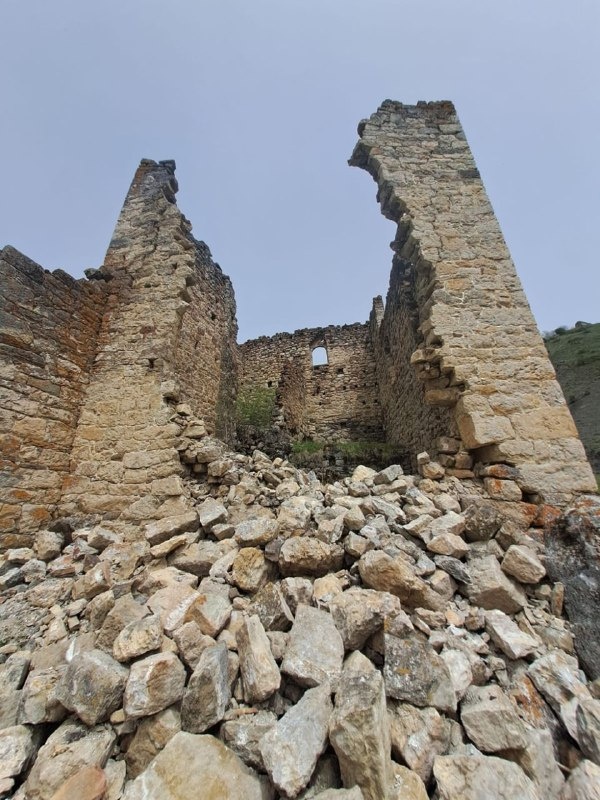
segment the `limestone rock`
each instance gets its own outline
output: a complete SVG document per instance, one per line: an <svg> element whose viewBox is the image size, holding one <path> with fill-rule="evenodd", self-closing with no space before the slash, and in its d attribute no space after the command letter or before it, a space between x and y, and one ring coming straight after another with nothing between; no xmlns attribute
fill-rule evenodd
<svg viewBox="0 0 600 800"><path fill-rule="evenodd" d="M533 783L517 765L501 758L470 755L436 756L433 769L440 800L503 800L542 800Z"/></svg>
<svg viewBox="0 0 600 800"><path fill-rule="evenodd" d="M192 510L183 514L167 517L155 522L150 523L145 526L145 535L150 545L156 545L161 543L180 533L197 530L199 526L199 520L197 511Z"/></svg>
<svg viewBox="0 0 600 800"><path fill-rule="evenodd" d="M415 634L401 638L385 634L384 638L385 648L385 659L383 671L386 693L390 697L422 707L432 707L447 711L454 711L456 707L456 696L448 669L444 661L431 646Z"/></svg>
<svg viewBox="0 0 600 800"><path fill-rule="evenodd" d="M23 725L17 725L0 730L0 779L10 778L18 776L29 766L39 746L40 733Z"/></svg>
<svg viewBox="0 0 600 800"><path fill-rule="evenodd" d="M217 643L203 651L184 692L181 708L181 725L183 730L195 733L202 733L210 728L222 719L230 699L228 672L228 652L225 643Z"/></svg>
<svg viewBox="0 0 600 800"><path fill-rule="evenodd" d="M600 800L600 767L588 760L583 760L573 771L570 775L563 790L560 800Z"/></svg>
<svg viewBox="0 0 600 800"><path fill-rule="evenodd" d="M195 622L198 626L203 634L210 636L215 638L228 622L232 611L232 605L228 598L215 592L200 593L191 603L188 607L184 617L184 622Z"/></svg>
<svg viewBox="0 0 600 800"><path fill-rule="evenodd" d="M238 524L235 529L234 537L237 543L242 547L248 547L263 546L275 539L278 534L278 525L276 521L265 517L259 517L245 520Z"/></svg>
<svg viewBox="0 0 600 800"><path fill-rule="evenodd" d="M471 687L461 704L461 721L469 737L480 750L486 753L493 753L509 749L522 749L528 744L524 726L514 706L499 686L490 685L483 687Z"/></svg>
<svg viewBox="0 0 600 800"><path fill-rule="evenodd" d="M86 766L104 767L112 750L116 737L111 727L107 725L101 725L90 728L77 721L68 720L52 733L39 751L35 762L29 774L25 785L27 800L51 800L53 795L67 779Z"/></svg>
<svg viewBox="0 0 600 800"><path fill-rule="evenodd" d="M561 771L555 759L552 735L548 729L529 728L526 732L527 743L526 747L518 750L507 750L502 753L503 757L517 763L534 783L542 800L559 800L565 781Z"/></svg>
<svg viewBox="0 0 600 800"><path fill-rule="evenodd" d="M201 654L206 647L214 644L214 638L203 634L196 622L187 622L173 632L173 639L177 645L179 656L188 667L193 670L197 664Z"/></svg>
<svg viewBox="0 0 600 800"><path fill-rule="evenodd" d="M242 548L237 554L233 563L232 575L234 584L243 591L253 593L259 590L267 581L271 572L270 567L262 551L258 548Z"/></svg>
<svg viewBox="0 0 600 800"><path fill-rule="evenodd" d="M334 688L341 673L345 646L330 614L322 610L299 604L296 614L285 656L281 666L281 671L303 686L314 687L328 680Z"/></svg>
<svg viewBox="0 0 600 800"><path fill-rule="evenodd" d="M197 735L182 731L174 735L145 770L127 786L122 800L189 800L201 791L201 796L206 800L267 800L269 796L264 789L264 784L256 773L242 762L237 755L216 738L209 735Z"/></svg>
<svg viewBox="0 0 600 800"><path fill-rule="evenodd" d="M307 690L303 696L263 737L260 743L260 750L264 765L275 786L286 795L293 797L308 783L320 755L326 747L329 721L332 712L331 691L329 684L323 684L315 688Z"/></svg>
<svg viewBox="0 0 600 800"><path fill-rule="evenodd" d="M142 719L128 748L125 757L127 764L127 770L130 777L134 778L141 773L173 736L181 730L181 721L179 712L170 707L155 715Z"/></svg>
<svg viewBox="0 0 600 800"><path fill-rule="evenodd" d="M501 569L495 556L490 555L471 559L469 563L469 573L472 581L465 586L465 591L471 602L487 610L498 609L508 614L513 614L524 608L528 601L522 589L507 577Z"/></svg>
<svg viewBox="0 0 600 800"><path fill-rule="evenodd" d="M472 542L489 540L497 533L502 524L502 517L494 505L489 503L472 504L464 511L465 527L464 535L467 541Z"/></svg>
<svg viewBox="0 0 600 800"><path fill-rule="evenodd" d="M238 718L224 722L220 728L220 737L228 747L232 750L248 765L260 771L264 771L264 766L260 748L260 743L263 737L277 722L277 717L269 711L260 711L255 714L244 715Z"/></svg>
<svg viewBox="0 0 600 800"><path fill-rule="evenodd" d="M207 530L211 530L215 525L226 522L228 518L228 512L224 505L220 502L212 498L208 498L197 508L200 525Z"/></svg>
<svg viewBox="0 0 600 800"><path fill-rule="evenodd" d="M344 670L335 699L335 706L329 726L329 738L338 758L343 782L346 787L359 786L366 800L381 800L388 797L394 780L394 776L390 754L391 745L387 720L384 686L381 673L375 670L368 671Z"/></svg>
<svg viewBox="0 0 600 800"><path fill-rule="evenodd" d="M443 610L445 604L443 598L437 594L422 580L415 574L414 569L400 557L393 558L382 551L369 551L362 556L359 562L359 572L365 586L380 591L384 591L398 596L403 604L411 608L420 607L436 610Z"/></svg>
<svg viewBox="0 0 600 800"><path fill-rule="evenodd" d="M578 733L577 740L584 755L596 764L600 766L600 701L589 697L582 697L579 701L576 712L576 721Z"/></svg>
<svg viewBox="0 0 600 800"><path fill-rule="evenodd" d="M264 701L274 693L279 688L281 681L279 670L272 654L268 638L258 616L254 615L250 617L245 617L237 633L237 642L240 661L240 668L245 700L250 703Z"/></svg>
<svg viewBox="0 0 600 800"><path fill-rule="evenodd" d="M105 771L96 766L85 766L74 774L63 783L56 793L52 796L52 800L95 800L102 800L106 797L107 781Z"/></svg>
<svg viewBox="0 0 600 800"><path fill-rule="evenodd" d="M19 722L25 724L37 724L45 722L57 722L63 720L66 715L66 711L59 698L58 689L67 668L66 664L56 668L36 669L30 671L23 689L18 717Z"/></svg>
<svg viewBox="0 0 600 800"><path fill-rule="evenodd" d="M57 689L57 696L64 707L76 713L82 721L91 726L108 719L111 713L120 707L130 671L101 650L91 650L74 656L67 668L63 678Z"/></svg>
<svg viewBox="0 0 600 800"><path fill-rule="evenodd" d="M418 708L410 704L391 701L388 705L388 717L393 755L401 760L425 782L429 782L432 772L434 757L448 753L451 740L451 731L450 722L433 708Z"/></svg>
<svg viewBox="0 0 600 800"><path fill-rule="evenodd" d="M391 796L396 800L429 800L425 784L419 776L409 768L393 763L394 777L394 782Z"/></svg>
<svg viewBox="0 0 600 800"><path fill-rule="evenodd" d="M340 545L323 542L313 536L288 538L283 544L279 553L279 566L283 575L290 576L299 576L303 575L320 576L341 569L343 564L344 550Z"/></svg>
<svg viewBox="0 0 600 800"><path fill-rule="evenodd" d="M528 669L529 676L538 690L542 694L559 717L572 737L577 741L578 737L578 728L576 718L576 712L579 701L589 698L589 691L582 681L579 673L577 660L560 650L555 650L535 660Z"/></svg>
<svg viewBox="0 0 600 800"><path fill-rule="evenodd" d="M115 640L122 630L129 624L133 622L138 621L148 614L147 608L134 600L129 594L119 598L115 601L114 605L107 614L98 633L96 641L97 647L107 652L112 653Z"/></svg>
<svg viewBox="0 0 600 800"><path fill-rule="evenodd" d="M253 598L250 608L250 613L258 615L266 631L287 631L291 626L293 622L293 617L290 609L283 596L280 586L275 583L267 583Z"/></svg>
<svg viewBox="0 0 600 800"><path fill-rule="evenodd" d="M527 656L534 652L538 644L534 638L523 632L511 618L499 610L493 609L485 612L485 619L486 629L494 643L511 659L519 659Z"/></svg>
<svg viewBox="0 0 600 800"><path fill-rule="evenodd" d="M145 654L160 649L163 634L159 616L153 615L131 623L125 627L117 637L113 646L113 655L120 662L126 662Z"/></svg>
<svg viewBox="0 0 600 800"><path fill-rule="evenodd" d="M180 700L183 694L186 676L185 669L174 653L165 652L149 656L132 664L123 699L123 707L127 716L132 717L142 717L157 713Z"/></svg>
<svg viewBox="0 0 600 800"><path fill-rule="evenodd" d="M329 609L334 622L342 637L346 650L360 650L370 636L382 626L386 616L393 616L399 613L401 609L400 602L397 597L389 593L355 587L339 594L330 602Z"/></svg>
<svg viewBox="0 0 600 800"><path fill-rule="evenodd" d="M506 552L501 566L503 571L515 578L522 583L529 584L533 584L537 583L545 576L546 572L545 568L536 555L531 549L525 546L517 545L511 545Z"/></svg>

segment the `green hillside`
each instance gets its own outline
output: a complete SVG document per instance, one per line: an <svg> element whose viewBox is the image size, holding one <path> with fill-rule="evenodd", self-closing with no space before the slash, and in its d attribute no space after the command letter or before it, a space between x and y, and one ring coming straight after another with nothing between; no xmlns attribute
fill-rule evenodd
<svg viewBox="0 0 600 800"><path fill-rule="evenodd" d="M573 329L560 328L545 336L545 343L555 368L566 399L593 467L596 474L600 473L600 324L577 323Z"/></svg>

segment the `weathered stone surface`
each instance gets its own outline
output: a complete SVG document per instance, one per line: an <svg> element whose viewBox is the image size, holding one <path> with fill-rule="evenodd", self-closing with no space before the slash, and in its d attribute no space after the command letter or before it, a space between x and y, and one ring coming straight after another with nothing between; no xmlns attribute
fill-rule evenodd
<svg viewBox="0 0 600 800"><path fill-rule="evenodd" d="M552 735L548 729L528 728L526 732L527 744L525 748L514 750L506 750L502 755L518 764L534 783L542 800L559 800L565 780L554 756L554 748Z"/></svg>
<svg viewBox="0 0 600 800"><path fill-rule="evenodd" d="M576 720L576 713L578 702L589 697L589 691L582 681L579 673L577 659L559 650L555 650L535 660L528 669L528 674L538 690L542 694L559 717L573 738L577 741L578 735L578 728Z"/></svg>
<svg viewBox="0 0 600 800"><path fill-rule="evenodd" d="M503 520L501 515L495 507L489 503L478 503L468 506L464 513L465 525L464 535L467 541L471 542L488 540L492 538L500 528Z"/></svg>
<svg viewBox="0 0 600 800"><path fill-rule="evenodd" d="M514 706L499 686L490 685L483 687L471 687L467 693L461 704L461 721L468 736L480 750L486 753L493 753L504 750L513 749L523 749L527 743L524 725L520 719Z"/></svg>
<svg viewBox="0 0 600 800"><path fill-rule="evenodd" d="M58 790L52 797L52 800L102 800L105 798L107 789L107 780L105 772L97 766L85 766L65 781Z"/></svg>
<svg viewBox="0 0 600 800"><path fill-rule="evenodd" d="M456 756L436 756L433 770L441 800L512 800L542 800L533 783L517 765L503 759L494 757L458 755Z"/></svg>
<svg viewBox="0 0 600 800"><path fill-rule="evenodd" d="M594 763L584 759L573 771L570 775L563 790L560 800L598 800L600 797L600 768Z"/></svg>
<svg viewBox="0 0 600 800"><path fill-rule="evenodd" d="M344 551L340 545L323 542L316 538L307 536L287 539L282 545L279 555L279 566L283 575L290 576L299 576L303 575L318 576L341 569L343 563Z"/></svg>
<svg viewBox="0 0 600 800"><path fill-rule="evenodd" d="M232 575L234 584L243 591L253 593L257 591L268 581L270 573L270 566L266 560L262 551L258 548L242 548L237 555L233 563Z"/></svg>
<svg viewBox="0 0 600 800"><path fill-rule="evenodd" d="M215 592L209 592L207 593L202 593L194 599L188 607L184 617L184 622L195 622L203 633L215 638L227 623L231 615L232 609L231 603L227 597Z"/></svg>
<svg viewBox="0 0 600 800"><path fill-rule="evenodd" d="M501 564L502 570L522 583L531 584L537 583L545 576L546 572L545 568L534 552L529 547L518 545L511 545L508 549Z"/></svg>
<svg viewBox="0 0 600 800"><path fill-rule="evenodd" d="M149 656L132 664L126 686L123 701L123 707L127 716L132 717L142 717L157 713L180 700L183 694L186 676L185 669L177 657L172 653L167 652Z"/></svg>
<svg viewBox="0 0 600 800"><path fill-rule="evenodd" d="M248 547L263 546L277 537L279 528L276 521L272 519L264 517L259 517L252 519L244 520L236 526L234 537L237 543L242 547Z"/></svg>
<svg viewBox="0 0 600 800"><path fill-rule="evenodd" d="M97 635L96 641L97 647L112 654L114 643L117 637L126 626L131 623L140 620L148 614L147 608L136 602L129 594L119 598L115 601L114 605L107 614Z"/></svg>
<svg viewBox="0 0 600 800"><path fill-rule="evenodd" d="M600 766L600 701L589 697L580 697L576 712L576 721L578 733L577 740L584 755L596 764Z"/></svg>
<svg viewBox="0 0 600 800"><path fill-rule="evenodd" d="M226 522L228 518L228 512L224 505L218 501L212 498L207 498L197 509L200 525L205 529L210 530L217 524Z"/></svg>
<svg viewBox="0 0 600 800"><path fill-rule="evenodd" d="M79 718L88 725L92 726L107 719L113 711L120 707L128 677L130 671L101 650L91 650L77 654L73 657L57 689L57 697L64 707L76 713Z"/></svg>
<svg viewBox="0 0 600 800"><path fill-rule="evenodd" d="M342 637L346 650L360 650L370 636L382 626L386 616L394 616L400 612L401 606L397 597L386 592L362 589L357 586L337 595L329 604L329 609L334 622Z"/></svg>
<svg viewBox="0 0 600 800"><path fill-rule="evenodd" d="M565 607L575 639L577 654L586 673L593 679L600 677L600 616L595 612L600 606L600 556L597 543L600 536L600 499L592 497L584 497L579 499L545 530L545 552L546 564L550 578L554 581L559 581L565 586Z"/></svg>
<svg viewBox="0 0 600 800"><path fill-rule="evenodd" d="M329 726L329 738L338 758L343 782L346 787L359 786L366 800L378 800L389 797L394 778L390 754L391 746L387 721L384 685L381 673L375 670L365 671L344 669L335 700L335 706Z"/></svg>
<svg viewBox="0 0 600 800"><path fill-rule="evenodd" d="M359 571L364 584L368 587L380 591L388 592L399 597L403 605L410 607L422 607L434 610L442 610L444 606L444 600L432 590L430 586L417 576L409 564L400 557L393 558L381 551L369 551L359 560Z"/></svg>
<svg viewBox="0 0 600 800"><path fill-rule="evenodd" d="M427 790L421 778L409 768L393 763L394 777L394 782L391 796L396 800L428 800L428 795Z"/></svg>
<svg viewBox="0 0 600 800"><path fill-rule="evenodd" d="M491 555L471 559L468 566L471 582L465 585L465 591L471 602L485 609L498 609L508 614L514 614L523 608L527 602L526 596L522 590L503 573L495 556Z"/></svg>
<svg viewBox="0 0 600 800"><path fill-rule="evenodd" d="M361 790L358 786L356 786L350 789L329 789L323 792L313 795L314 800L364 800L364 796Z"/></svg>
<svg viewBox="0 0 600 800"><path fill-rule="evenodd" d="M250 608L250 612L259 616L264 628L269 631L287 631L291 626L293 622L293 618L292 613L288 605L283 596L280 586L274 583L267 583L253 598Z"/></svg>
<svg viewBox="0 0 600 800"><path fill-rule="evenodd" d="M167 517L161 520L147 524L145 530L146 538L151 545L157 545L180 533L197 530L199 525L198 515L196 511L191 510L185 513L171 517Z"/></svg>
<svg viewBox="0 0 600 800"><path fill-rule="evenodd" d="M35 669L30 672L23 688L18 718L19 722L25 724L36 724L44 722L57 722L63 720L66 715L66 711L59 698L58 687L67 668L66 664L56 668Z"/></svg>
<svg viewBox="0 0 600 800"><path fill-rule="evenodd" d="M131 778L137 777L175 734L181 730L181 721L179 712L170 707L155 715L142 719L129 746L125 755L128 773Z"/></svg>
<svg viewBox="0 0 600 800"><path fill-rule="evenodd" d="M219 735L227 746L232 750L248 765L260 771L265 771L260 748L260 744L263 737L277 722L277 717L269 711L260 711L254 714L244 715L236 719L224 722L220 727Z"/></svg>
<svg viewBox="0 0 600 800"><path fill-rule="evenodd" d="M173 632L173 639L177 645L179 656L188 667L193 670L197 664L203 650L208 646L214 644L214 638L203 634L196 622L187 622Z"/></svg>
<svg viewBox="0 0 600 800"><path fill-rule="evenodd" d="M113 646L113 655L120 662L126 662L145 654L160 649L163 634L159 616L153 615L131 623L125 627L117 637Z"/></svg>
<svg viewBox="0 0 600 800"><path fill-rule="evenodd" d="M0 730L0 779L10 778L20 775L32 761L39 745L39 737L34 730L23 725L17 725Z"/></svg>
<svg viewBox="0 0 600 800"><path fill-rule="evenodd" d="M91 599L97 595L109 589L112 583L110 572L110 565L108 561L101 561L73 584L72 593L72 598L75 600L82 598Z"/></svg>
<svg viewBox="0 0 600 800"><path fill-rule="evenodd" d="M248 703L262 702L272 695L279 688L281 681L279 670L272 654L268 638L258 616L254 615L250 617L244 617L236 636L240 661L240 669L244 691L244 697Z"/></svg>
<svg viewBox="0 0 600 800"><path fill-rule="evenodd" d="M112 750L116 737L109 725L101 725L90 728L79 722L68 720L52 733L39 751L35 762L30 772L25 785L27 800L51 800L53 795L67 779L86 766L104 767Z"/></svg>
<svg viewBox="0 0 600 800"><path fill-rule="evenodd" d="M289 676L302 686L314 687L328 680L334 688L341 673L345 646L330 614L322 610L299 604L296 614L285 656L281 666L281 671Z"/></svg>
<svg viewBox="0 0 600 800"><path fill-rule="evenodd" d="M181 731L173 736L144 772L128 785L122 800L188 800L198 794L199 788L198 780L201 775L201 796L207 800L266 800L270 797L264 790L264 785L257 774L243 763L236 755L219 740L209 735L197 735Z"/></svg>
<svg viewBox="0 0 600 800"><path fill-rule="evenodd" d="M399 638L385 633L385 659L383 672L386 694L390 697L422 707L432 706L441 710L452 711L456 709L456 696L447 666L443 660L431 646L415 635Z"/></svg>
<svg viewBox="0 0 600 800"><path fill-rule="evenodd" d="M320 755L326 747L329 721L332 712L331 689L327 683L315 688L307 690L303 696L262 738L260 747L263 763L275 786L287 796L294 796L307 785Z"/></svg>
<svg viewBox="0 0 600 800"><path fill-rule="evenodd" d="M534 652L538 644L534 638L522 631L510 617L499 610L493 609L485 612L485 619L486 629L494 643L511 659L523 658Z"/></svg>
<svg viewBox="0 0 600 800"><path fill-rule="evenodd" d="M392 753L397 759L401 760L425 782L429 782L435 756L447 753L450 746L451 738L450 722L433 708L418 708L409 704L392 701L388 705L388 717L392 749Z"/></svg>
<svg viewBox="0 0 600 800"><path fill-rule="evenodd" d="M203 651L184 692L181 707L181 725L183 730L195 733L202 733L210 728L222 719L230 699L228 672L228 652L225 643L217 643Z"/></svg>

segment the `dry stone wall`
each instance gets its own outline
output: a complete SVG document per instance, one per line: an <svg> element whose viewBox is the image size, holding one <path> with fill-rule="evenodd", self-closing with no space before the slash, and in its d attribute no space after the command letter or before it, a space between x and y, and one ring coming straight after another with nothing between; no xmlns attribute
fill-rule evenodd
<svg viewBox="0 0 600 800"><path fill-rule="evenodd" d="M207 422L222 432L228 427L216 419L220 407L224 418L231 418L235 383L235 308L230 285L213 263L206 247L191 237L191 226L175 205L174 162L144 161L140 164L128 194L99 276L107 282L110 294L98 341L98 352L73 448L72 473L65 487L63 513L94 513L120 518L124 523L156 518L181 511L180 464L176 448L178 429L172 422L172 402L177 401L183 388L192 410L207 414ZM215 317L212 332L204 327L210 304ZM223 383L232 387L224 399L220 394Z"/></svg>
<svg viewBox="0 0 600 800"><path fill-rule="evenodd" d="M365 168L378 183L378 198L384 214L399 224L395 243L396 263L413 272L415 285L422 286L418 310L420 345L410 358L425 386L425 399L432 405L451 408L464 445L482 462L503 462L519 468L518 483L525 493L561 500L574 491L594 491L595 482L573 422L454 109L450 102L420 103L413 107L386 100L373 116L359 124L360 139L349 163Z"/></svg>
<svg viewBox="0 0 600 800"><path fill-rule="evenodd" d="M300 394L297 389L293 392L294 417L303 419L302 432L309 438L330 441L363 439L381 441L383 437L382 420L375 371L373 350L369 324L357 324L298 330L293 333L283 333L246 342L240 346L240 359L242 366L242 385L278 388L283 368L287 369L289 382L290 362L303 377L305 407L302 411L299 406ZM315 348L325 348L327 355L327 364L313 366L312 355ZM280 397L286 414L287 393L283 392Z"/></svg>
<svg viewBox="0 0 600 800"><path fill-rule="evenodd" d="M0 254L0 549L28 544L33 531L48 521L59 500L63 481L69 473L70 452L95 350L96 335L100 324L105 297L100 284L75 280L60 270L50 273L8 245Z"/></svg>

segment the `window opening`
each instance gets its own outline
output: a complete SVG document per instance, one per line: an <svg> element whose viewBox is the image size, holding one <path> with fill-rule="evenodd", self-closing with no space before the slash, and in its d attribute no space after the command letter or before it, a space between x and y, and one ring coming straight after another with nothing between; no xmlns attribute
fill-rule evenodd
<svg viewBox="0 0 600 800"><path fill-rule="evenodd" d="M313 349L312 354L312 363L313 367L320 366L328 365L328 359L327 352L326 348L322 346L318 346Z"/></svg>

